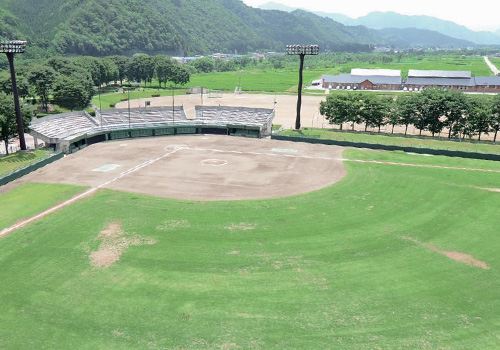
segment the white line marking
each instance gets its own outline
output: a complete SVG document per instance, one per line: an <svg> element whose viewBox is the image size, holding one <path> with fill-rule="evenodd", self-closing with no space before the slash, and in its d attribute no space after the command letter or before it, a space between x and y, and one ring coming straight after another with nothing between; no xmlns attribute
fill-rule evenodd
<svg viewBox="0 0 500 350"><path fill-rule="evenodd" d="M185 150L202 151L209 152L224 153L243 154L263 156L280 157L296 158L300 158L318 160L323 160L342 161L342 158L337 158L318 156L296 155L290 154L274 153L256 152L244 151L228 150L212 149L208 149L196 147L184 147Z"/></svg>
<svg viewBox="0 0 500 350"><path fill-rule="evenodd" d="M218 186L231 187L239 187L248 188L252 188L261 187L259 186L254 186L244 185L232 184L216 183L200 181L190 180L184 180L184 182L194 183L203 184L214 185Z"/></svg>
<svg viewBox="0 0 500 350"><path fill-rule="evenodd" d="M162 159L167 157L179 151L184 148L178 146L174 146L170 151L163 155L154 159L149 160L142 163L128 170L123 172L116 177L94 188L91 188L82 193L67 200L43 212L29 218L10 227L3 229L0 233L0 238L30 223L46 216L51 213L56 211L75 202L112 183L155 162Z"/></svg>
<svg viewBox="0 0 500 350"><path fill-rule="evenodd" d="M489 172L500 173L500 170L486 169L472 168L458 167L454 167L434 165L417 164L405 163L389 162L370 160L366 160L344 159L340 159L343 161L363 163L379 164L392 165L404 166L417 167L421 167L441 169L462 170L472 171L485 172Z"/></svg>

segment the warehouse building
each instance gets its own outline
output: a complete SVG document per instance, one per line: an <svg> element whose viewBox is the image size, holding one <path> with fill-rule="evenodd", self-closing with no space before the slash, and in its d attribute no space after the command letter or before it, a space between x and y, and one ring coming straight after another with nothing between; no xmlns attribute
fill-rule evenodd
<svg viewBox="0 0 500 350"><path fill-rule="evenodd" d="M500 76L492 76L488 77L480 76L473 77L470 71L419 70L409 70L407 79L403 82L401 78L401 71L397 70L379 69L352 69L350 74L343 74L334 76L330 75L323 75L322 80L322 88L332 90L386 90L421 91L426 88L435 87L457 90L468 92L493 93L500 93Z"/></svg>
<svg viewBox="0 0 500 350"><path fill-rule="evenodd" d="M333 90L398 90L402 89L401 70L375 69L352 69L350 74L343 74L335 76L329 75L323 75L322 80L322 84L323 88Z"/></svg>

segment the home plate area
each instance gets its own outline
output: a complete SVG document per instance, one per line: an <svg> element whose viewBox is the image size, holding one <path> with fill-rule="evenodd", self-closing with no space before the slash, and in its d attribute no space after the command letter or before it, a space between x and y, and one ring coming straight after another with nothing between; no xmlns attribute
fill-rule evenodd
<svg viewBox="0 0 500 350"><path fill-rule="evenodd" d="M167 198L191 200L228 200L270 198L281 197L310 192L331 185L347 175L341 159L342 147L296 143L264 139L256 139L211 135L192 135L129 140L125 145L112 142L95 144L50 165L36 174L37 181L62 182L150 195ZM73 175L61 177L63 173Z"/></svg>

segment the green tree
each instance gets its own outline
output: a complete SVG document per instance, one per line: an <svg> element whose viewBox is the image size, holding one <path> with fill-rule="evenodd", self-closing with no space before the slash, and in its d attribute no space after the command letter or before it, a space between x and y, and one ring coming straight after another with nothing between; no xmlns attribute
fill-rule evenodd
<svg viewBox="0 0 500 350"><path fill-rule="evenodd" d="M330 124L338 124L341 131L343 127L343 123L352 122L353 124L359 121L359 113L361 105L359 94L334 94L327 96L326 101L320 101L320 114L324 116L328 120Z"/></svg>
<svg viewBox="0 0 500 350"><path fill-rule="evenodd" d="M79 85L83 86L86 90L91 99L94 94L94 84L89 68L85 68L80 65L75 64L74 60L62 57L55 57L48 60L47 64L55 70L59 75L71 78L72 79L78 81Z"/></svg>
<svg viewBox="0 0 500 350"><path fill-rule="evenodd" d="M211 58L205 57L203 58L197 59L193 61L192 62L191 64L195 67L198 72L202 73L206 73L213 72L215 68L215 61Z"/></svg>
<svg viewBox="0 0 500 350"><path fill-rule="evenodd" d="M417 119L418 111L418 95L404 96L404 95L398 97L396 101L396 113L399 118L399 124L405 126L405 131L404 135L406 136L408 131L409 124L415 124Z"/></svg>
<svg viewBox="0 0 500 350"><path fill-rule="evenodd" d="M52 88L57 76L56 71L52 67L44 65L33 65L28 74L28 82L33 86L36 93L40 99L42 103L42 107L48 112L48 108L49 98Z"/></svg>
<svg viewBox="0 0 500 350"><path fill-rule="evenodd" d="M457 135L457 130L456 126L461 124L461 120L464 118L465 112L467 108L467 99L464 93L460 91L454 90L449 90L445 92L444 107L444 112L446 118L444 122L444 126L448 128L448 138L450 138Z"/></svg>
<svg viewBox="0 0 500 350"><path fill-rule="evenodd" d="M438 88L428 88L418 95L418 100L419 116L422 118L419 121L419 128L421 132L424 128L425 129L431 132L433 136L440 133L444 127L444 123L442 119L446 113L446 102L447 94L445 90Z"/></svg>
<svg viewBox="0 0 500 350"><path fill-rule="evenodd" d="M154 57L155 67L155 75L159 82L159 86L161 87L163 82L166 84L170 79L171 81L172 74L174 67L174 62L166 56L162 55L158 55Z"/></svg>
<svg viewBox="0 0 500 350"><path fill-rule="evenodd" d="M29 85L27 78L25 76L18 73L16 76L16 80L18 91L19 96L25 100L30 94ZM7 94L12 94L12 85L10 72L8 70L4 70L0 72L0 91L1 91Z"/></svg>
<svg viewBox="0 0 500 350"><path fill-rule="evenodd" d="M491 105L492 119L491 117L490 125L491 127L495 132L493 141L496 142L498 132L500 128L500 94L496 94L493 98Z"/></svg>
<svg viewBox="0 0 500 350"><path fill-rule="evenodd" d="M389 106L386 100L378 96L370 95L365 95L362 101L362 106L360 110L360 115L362 119L365 124L365 131L367 131L368 127L377 127L379 132L381 127L385 122L385 118Z"/></svg>
<svg viewBox="0 0 500 350"><path fill-rule="evenodd" d="M9 154L8 145L9 140L18 135L17 123L13 95L9 95L3 92L0 92L0 139L4 142L6 153ZM21 111L23 119L23 124L26 130L32 118L32 111L30 106L22 106Z"/></svg>
<svg viewBox="0 0 500 350"><path fill-rule="evenodd" d="M78 80L70 77L64 76L60 76L56 81L54 85L53 92L53 99L56 104L64 108L72 110L79 109L83 109L87 107L91 99L91 96L88 92L85 86Z"/></svg>
<svg viewBox="0 0 500 350"><path fill-rule="evenodd" d="M137 54L132 57L128 64L127 71L127 76L130 81L145 82L145 84L152 81L152 80L155 75L155 60L150 56L143 54Z"/></svg>
<svg viewBox="0 0 500 350"><path fill-rule="evenodd" d="M468 112L467 116L469 128L467 129L469 138L477 134L478 136L478 140L481 140L481 136L483 133L488 134L491 123L492 116L492 112L491 103L487 100L480 98L474 97L470 97L468 101Z"/></svg>
<svg viewBox="0 0 500 350"><path fill-rule="evenodd" d="M117 78L120 82L120 85L123 85L123 80L126 79L127 75L127 65L129 61L129 57L116 55L114 56L110 56L109 59L114 62L117 68Z"/></svg>
<svg viewBox="0 0 500 350"><path fill-rule="evenodd" d="M189 71L185 68L178 65L174 65L172 70L172 74L170 78L170 82L171 81L176 85L183 85L187 84L190 80L190 76Z"/></svg>

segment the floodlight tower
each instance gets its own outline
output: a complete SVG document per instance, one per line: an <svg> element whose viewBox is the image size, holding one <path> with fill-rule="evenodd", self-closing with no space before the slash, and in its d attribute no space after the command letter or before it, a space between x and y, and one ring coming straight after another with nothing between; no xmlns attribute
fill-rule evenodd
<svg viewBox="0 0 500 350"><path fill-rule="evenodd" d="M19 101L17 85L15 74L14 63L14 54L19 53L24 53L26 48L26 41L16 40L12 41L8 41L0 42L0 53L6 53L9 63L11 76L12 88L14 99L15 109L18 131L18 133L21 150L26 150L26 144L24 134L24 129L21 111Z"/></svg>
<svg viewBox="0 0 500 350"><path fill-rule="evenodd" d="M302 88L303 82L303 73L304 59L306 55L319 55L319 45L286 45L286 55L300 55L299 81L298 90L297 113L295 127L295 129L299 130L301 125L300 121L301 101Z"/></svg>

